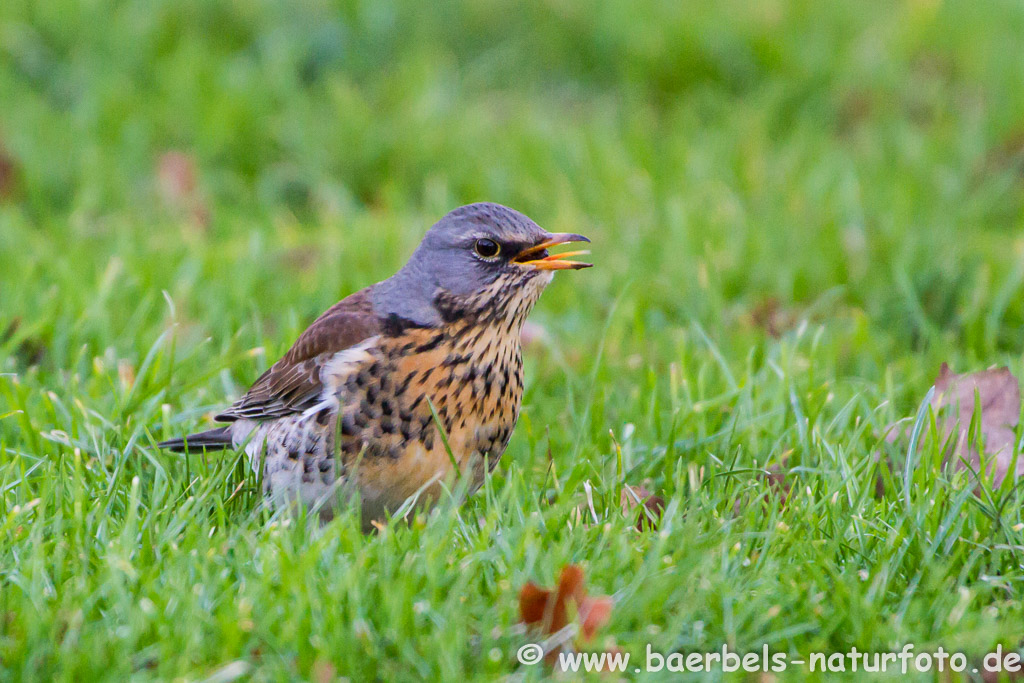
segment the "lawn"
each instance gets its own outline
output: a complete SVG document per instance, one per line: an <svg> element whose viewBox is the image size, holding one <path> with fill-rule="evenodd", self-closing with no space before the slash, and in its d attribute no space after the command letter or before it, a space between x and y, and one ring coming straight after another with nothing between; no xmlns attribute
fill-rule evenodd
<svg viewBox="0 0 1024 683"><path fill-rule="evenodd" d="M519 626L519 590L527 581L550 587L565 564L583 567L590 593L615 597L611 618L586 648L633 653L773 650L795 658L858 649L962 650L974 665L997 646L1017 650L1024 635L1024 493L943 465L945 445L931 431L912 449L884 441L887 425L914 416L945 361L960 373L1002 364L1024 375L1024 6L1014 0L873 2L484 2L151 0L6 0L0 4L0 680L440 680L537 679L547 670L518 664L516 650L538 638ZM590 235L595 269L558 276L534 312L522 419L495 476L463 505L452 499L365 536L351 509L326 526L269 512L238 454L181 456L155 449L156 441L202 428L286 349L308 322L340 297L395 272L433 221L460 204L483 199L514 206L548 229ZM646 487L667 502L657 529L639 531L619 503L625 485Z"/></svg>

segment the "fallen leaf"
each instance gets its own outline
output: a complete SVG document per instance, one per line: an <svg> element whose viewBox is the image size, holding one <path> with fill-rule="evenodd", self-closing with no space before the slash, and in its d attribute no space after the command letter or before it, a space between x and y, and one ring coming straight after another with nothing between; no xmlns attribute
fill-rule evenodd
<svg viewBox="0 0 1024 683"><path fill-rule="evenodd" d="M320 262L322 254L318 248L312 245L305 245L307 246L296 247L288 249L282 252L280 258L282 265L288 269L299 272L310 272L315 271Z"/></svg>
<svg viewBox="0 0 1024 683"><path fill-rule="evenodd" d="M771 491L775 490L778 494L778 500L780 507L786 505L791 489L791 485L788 478L788 454L792 451L787 451L787 454L782 456L781 463L769 465L764 470L757 472L757 477L768 486L762 498L765 503L771 502ZM748 499L742 497L735 501L733 509L734 514L739 515Z"/></svg>
<svg viewBox="0 0 1024 683"><path fill-rule="evenodd" d="M624 515L630 516L639 506L640 508L636 524L636 528L641 531L657 529L666 505L663 497L654 495L642 486L625 485L620 494L620 506Z"/></svg>
<svg viewBox="0 0 1024 683"><path fill-rule="evenodd" d="M964 374L954 374L945 362L934 384L935 392L930 402L943 442L953 437L955 445L951 456L957 469L964 469L969 464L972 469L980 472L981 452L978 447L983 446L988 461L986 475L992 477L993 485L998 487L1009 473L1015 450L1015 429L1018 423L1021 406L1020 384L1017 378L1005 367ZM970 429L974 417L976 393L979 400L981 411L979 428L982 444L972 443ZM900 429L897 423L888 427L885 439L891 443L908 439L909 428ZM1020 458L1012 475L1016 477L1024 475L1024 458Z"/></svg>
<svg viewBox="0 0 1024 683"><path fill-rule="evenodd" d="M337 670L333 663L328 660L321 658L315 660L311 670L311 679L317 683L330 683L337 680Z"/></svg>
<svg viewBox="0 0 1024 683"><path fill-rule="evenodd" d="M531 582L524 585L519 595L520 621L536 631L540 635L544 637L558 633L570 624L570 605L574 608L580 636L584 642L592 640L598 631L609 621L614 603L613 598L606 596L589 596L586 592L583 569L577 565L567 565L561 572L558 585L554 590L542 588ZM546 661L553 665L560 647L547 654Z"/></svg>
<svg viewBox="0 0 1024 683"><path fill-rule="evenodd" d="M977 171L978 175L991 175L1009 170L1019 177L1024 175L1024 130L1018 130L999 143L982 158L982 165Z"/></svg>
<svg viewBox="0 0 1024 683"><path fill-rule="evenodd" d="M837 120L839 133L845 137L855 130L865 121L869 119L874 109L874 104L870 92L863 90L852 90L839 96L838 113Z"/></svg>
<svg viewBox="0 0 1024 683"><path fill-rule="evenodd" d="M750 314L754 324L762 329L771 337L778 338L789 329L795 326L797 317L793 312L783 307L776 297L768 297L755 305Z"/></svg>
<svg viewBox="0 0 1024 683"><path fill-rule="evenodd" d="M787 478L788 456L784 456L781 463L768 466L761 476L768 485L770 489L777 491L779 495L779 502L781 506L785 505L791 490L791 485Z"/></svg>
<svg viewBox="0 0 1024 683"><path fill-rule="evenodd" d="M607 596L600 596L592 598L585 597L579 607L578 611L581 624L581 632L585 641L591 641L599 630L609 621L614 603L612 598Z"/></svg>
<svg viewBox="0 0 1024 683"><path fill-rule="evenodd" d="M6 199L14 196L19 167L13 156L0 143L0 199Z"/></svg>
<svg viewBox="0 0 1024 683"><path fill-rule="evenodd" d="M180 151L168 151L160 156L157 163L157 178L159 189L168 203L175 205L183 205L191 201L197 191L198 185L196 166L192 157Z"/></svg>
<svg viewBox="0 0 1024 683"><path fill-rule="evenodd" d="M123 389L129 391L134 386L136 378L134 366L127 359L121 359L118 363L118 377Z"/></svg>
<svg viewBox="0 0 1024 683"><path fill-rule="evenodd" d="M157 186L165 202L176 211L186 214L197 227L206 228L209 224L210 214L207 206L201 195L197 166L192 156L180 151L167 151L157 160L156 175Z"/></svg>
<svg viewBox="0 0 1024 683"><path fill-rule="evenodd" d="M541 588L531 582L525 585L520 594L520 607L521 621L529 626L539 627L542 633L549 634L558 632L568 624L567 603L571 598L577 605L585 597L583 586L583 571L578 565L568 565L562 570L556 591Z"/></svg>
<svg viewBox="0 0 1024 683"><path fill-rule="evenodd" d="M26 336L15 346L15 353L24 364L32 366L40 364L46 356L47 348L43 340L34 336ZM6 343L13 339L22 327L21 317L14 317L3 332L0 332L0 344Z"/></svg>

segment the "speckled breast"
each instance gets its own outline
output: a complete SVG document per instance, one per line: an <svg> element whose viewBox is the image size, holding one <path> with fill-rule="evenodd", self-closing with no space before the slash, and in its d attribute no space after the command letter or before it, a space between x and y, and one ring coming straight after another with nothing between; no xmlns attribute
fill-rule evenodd
<svg viewBox="0 0 1024 683"><path fill-rule="evenodd" d="M375 516L381 509L393 509L417 492L429 499L440 493L440 482L452 471L451 460L436 422L442 424L455 460L463 474L470 476L473 491L482 483L486 471L494 467L507 445L519 415L523 389L523 365L518 337L499 327L456 323L440 328L414 328L392 337L382 337L361 362L348 365L325 378L339 399L338 424L330 431L340 436L338 473L359 488L365 511ZM431 413L432 402L438 420Z"/></svg>

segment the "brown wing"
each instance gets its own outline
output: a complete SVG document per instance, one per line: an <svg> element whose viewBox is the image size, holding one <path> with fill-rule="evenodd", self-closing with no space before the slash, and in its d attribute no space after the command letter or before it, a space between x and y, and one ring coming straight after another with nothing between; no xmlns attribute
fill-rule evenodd
<svg viewBox="0 0 1024 683"><path fill-rule="evenodd" d="M320 372L322 365L335 354L362 342L380 332L382 324L375 314L367 290L363 289L342 300L329 309L304 331L286 354L262 375L256 381L245 395L214 419L225 423L241 419L266 420L306 410L319 401L321 390Z"/></svg>

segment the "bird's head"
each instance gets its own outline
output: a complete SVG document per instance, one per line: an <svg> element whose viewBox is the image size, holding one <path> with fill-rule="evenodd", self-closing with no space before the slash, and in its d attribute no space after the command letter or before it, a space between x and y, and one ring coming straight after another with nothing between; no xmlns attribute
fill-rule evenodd
<svg viewBox="0 0 1024 683"><path fill-rule="evenodd" d="M407 264L392 278L379 285L375 298L379 309L383 303L385 311L422 324L434 324L463 316L472 316L483 321L514 320L521 324L557 270L574 270L592 266L570 258L589 252L576 250L552 255L548 249L572 242L590 242L585 236L575 234L547 232L523 214L495 203L477 203L458 208L446 215L429 230Z"/></svg>

